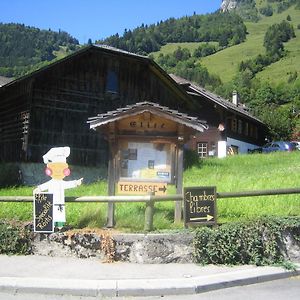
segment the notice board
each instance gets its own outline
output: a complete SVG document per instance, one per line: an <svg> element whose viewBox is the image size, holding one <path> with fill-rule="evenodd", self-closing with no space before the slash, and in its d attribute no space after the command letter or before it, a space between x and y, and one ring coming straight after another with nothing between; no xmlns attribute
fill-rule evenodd
<svg viewBox="0 0 300 300"><path fill-rule="evenodd" d="M49 193L37 193L35 194L34 195L34 232L47 233L49 233L54 232L53 211L53 194Z"/></svg>
<svg viewBox="0 0 300 300"><path fill-rule="evenodd" d="M216 211L217 207L216 202L216 186L210 187L190 187L184 188L184 210L185 224L196 224L211 225L215 225L217 221L216 219L217 217Z"/></svg>
<svg viewBox="0 0 300 300"><path fill-rule="evenodd" d="M170 183L172 179L171 166L172 161L171 152L171 147L170 143L162 143L140 142L126 142L121 145L120 176L123 181L130 180L137 180L150 181L165 182Z"/></svg>

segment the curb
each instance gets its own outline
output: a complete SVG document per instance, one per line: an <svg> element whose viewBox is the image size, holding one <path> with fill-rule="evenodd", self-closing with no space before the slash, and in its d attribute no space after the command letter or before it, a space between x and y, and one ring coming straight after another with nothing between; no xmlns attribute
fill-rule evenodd
<svg viewBox="0 0 300 300"><path fill-rule="evenodd" d="M247 285L285 278L300 275L300 266L294 271L289 271L272 267L266 267L261 269L243 270L220 274L205 276L199 276L190 278L170 279L129 279L107 280L94 280L62 279L38 278L0 277L0 292L43 294L78 296L89 297L94 297L105 296L109 297L128 296L150 296L179 295L196 294L226 288L238 286Z"/></svg>

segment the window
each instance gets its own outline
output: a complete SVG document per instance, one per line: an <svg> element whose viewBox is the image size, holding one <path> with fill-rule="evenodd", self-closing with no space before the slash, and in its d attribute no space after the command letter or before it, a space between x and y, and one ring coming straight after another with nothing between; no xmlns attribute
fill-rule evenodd
<svg viewBox="0 0 300 300"><path fill-rule="evenodd" d="M244 133L247 137L249 134L249 125L246 121L244 128Z"/></svg>
<svg viewBox="0 0 300 300"><path fill-rule="evenodd" d="M231 121L231 128L232 132L237 132L237 120L233 118Z"/></svg>
<svg viewBox="0 0 300 300"><path fill-rule="evenodd" d="M119 92L119 88L118 77L115 71L109 70L107 74L106 87L106 91L107 93L116 94Z"/></svg>
<svg viewBox="0 0 300 300"><path fill-rule="evenodd" d="M242 120L238 120L238 133L241 134L242 134L243 130L242 132L243 126Z"/></svg>
<svg viewBox="0 0 300 300"><path fill-rule="evenodd" d="M200 158L204 158L207 157L208 151L208 145L205 141L204 143L198 143L197 146L197 152Z"/></svg>

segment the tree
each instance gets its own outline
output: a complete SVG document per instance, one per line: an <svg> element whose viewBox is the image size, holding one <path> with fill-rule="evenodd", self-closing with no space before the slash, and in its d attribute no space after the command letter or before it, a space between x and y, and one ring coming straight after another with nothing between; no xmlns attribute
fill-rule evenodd
<svg viewBox="0 0 300 300"><path fill-rule="evenodd" d="M277 140L290 140L293 131L294 125L293 119L292 117L290 108L282 107L277 107L273 105L271 105L262 110L260 115L260 119L268 126L270 133L272 139Z"/></svg>

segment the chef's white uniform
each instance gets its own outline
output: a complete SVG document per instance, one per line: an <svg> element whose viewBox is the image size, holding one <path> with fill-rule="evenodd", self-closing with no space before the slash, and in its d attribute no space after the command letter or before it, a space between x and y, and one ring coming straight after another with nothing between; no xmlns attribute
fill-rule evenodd
<svg viewBox="0 0 300 300"><path fill-rule="evenodd" d="M48 191L48 192L53 194L53 218L54 222L66 222L65 207L65 195L64 190L66 189L73 188L78 186L78 184L77 180L69 181L60 180L54 179L49 180L49 181L42 184L37 187L36 192Z"/></svg>

